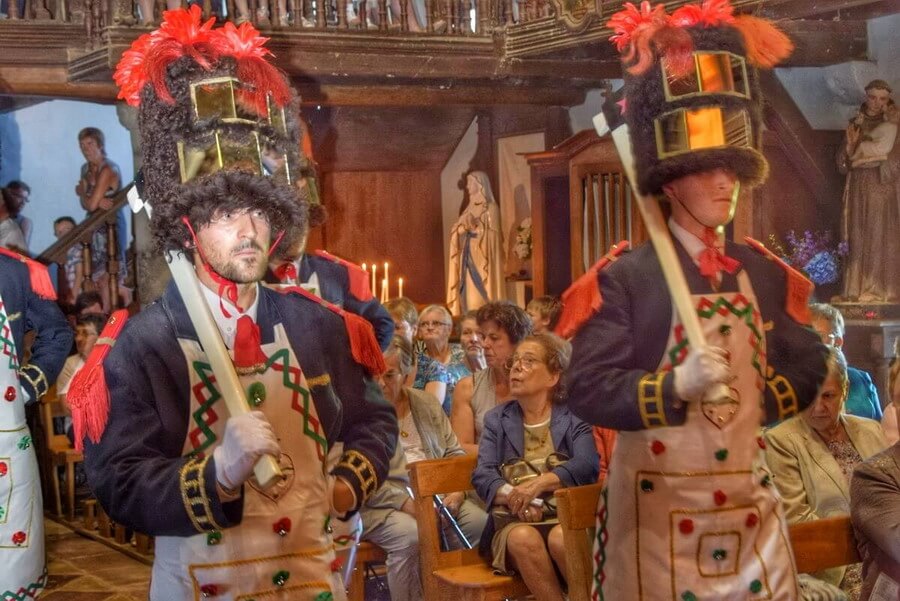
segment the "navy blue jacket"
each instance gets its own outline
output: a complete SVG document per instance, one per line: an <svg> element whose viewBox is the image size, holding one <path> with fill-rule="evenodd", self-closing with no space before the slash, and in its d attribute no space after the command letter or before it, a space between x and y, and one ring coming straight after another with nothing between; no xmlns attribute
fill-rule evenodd
<svg viewBox="0 0 900 601"><path fill-rule="evenodd" d="M394 322L387 310L374 298L365 302L357 300L350 292L349 276L346 268L341 265L318 256L304 253L300 258L298 276L301 282L306 282L311 278L313 273L317 274L319 285L319 296L324 299L364 318L372 324L378 341L383 352L389 345L394 333Z"/></svg>
<svg viewBox="0 0 900 601"><path fill-rule="evenodd" d="M511 400L492 408L485 414L483 430L479 445L477 465L471 477L474 488L489 509L498 490L505 482L500 473L500 465L509 459L525 457L523 412L517 400ZM579 486L596 482L599 474L599 458L590 426L571 413L565 405L554 404L551 411L550 434L555 451L565 454L570 459L552 470L559 478L564 487ZM494 533L493 519L489 519L481 539L482 552L489 550Z"/></svg>
<svg viewBox="0 0 900 601"><path fill-rule="evenodd" d="M0 292L10 324L20 366L20 385L30 398L30 402L36 402L55 381L72 346L73 334L71 327L55 302L41 298L32 290L28 268L24 263L4 255L0 255ZM25 332L36 331L29 362L23 366Z"/></svg>
<svg viewBox="0 0 900 601"><path fill-rule="evenodd" d="M190 397L188 367L177 338L198 340L175 283L170 283L161 299L130 319L105 361L104 368L111 401L108 423L99 444L85 440L85 461L89 482L99 501L114 520L151 535L186 536L197 534L197 516L187 514L184 498L200 495L217 523L227 528L241 522L242 499L222 504L216 491L215 461L210 452L199 464L206 488L195 492L186 484L182 468L199 459L182 454L189 422ZM360 505L384 479L399 433L394 409L385 401L378 386L351 357L348 338L342 319L328 309L295 294L283 294L260 286L257 320L263 345L274 341L274 324L282 323L310 387L315 406L330 447L336 440L344 443L344 458L356 457L356 470L342 459L333 471L353 487Z"/></svg>
<svg viewBox="0 0 900 601"><path fill-rule="evenodd" d="M673 314L672 303L657 256L649 243L621 256L615 263L599 273L599 284L603 299L601 310L588 320L574 338L572 361L565 378L570 407L575 414L589 423L617 430L631 431L652 427L642 420L638 399L638 387L642 377L656 372L666 349ZM786 276L782 269L747 246L726 242L726 254L740 261L753 286L764 326L769 373L764 397L767 423L787 418L806 407L815 399L819 386L826 376L825 349L815 332L792 319L784 310L786 295ZM689 288L693 294L713 294L712 288L678 241L673 239ZM666 425L675 426L683 424L686 418L686 405L674 409L674 377L670 370L661 381ZM720 286L721 293L738 291L737 276L725 273Z"/></svg>

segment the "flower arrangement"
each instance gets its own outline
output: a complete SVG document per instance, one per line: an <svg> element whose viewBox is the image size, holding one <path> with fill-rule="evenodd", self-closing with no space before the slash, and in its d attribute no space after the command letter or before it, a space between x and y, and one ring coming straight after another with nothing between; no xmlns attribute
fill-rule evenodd
<svg viewBox="0 0 900 601"><path fill-rule="evenodd" d="M513 249L514 254L521 260L526 260L530 258L532 254L532 226L530 218L524 218L517 228L516 239Z"/></svg>
<svg viewBox="0 0 900 601"><path fill-rule="evenodd" d="M769 235L770 245L774 252L792 266L804 272L812 282L818 285L831 284L839 281L841 263L848 253L849 249L846 241L834 243L830 232L814 232L806 230L801 237L792 230L786 234L786 245L781 243L774 235Z"/></svg>

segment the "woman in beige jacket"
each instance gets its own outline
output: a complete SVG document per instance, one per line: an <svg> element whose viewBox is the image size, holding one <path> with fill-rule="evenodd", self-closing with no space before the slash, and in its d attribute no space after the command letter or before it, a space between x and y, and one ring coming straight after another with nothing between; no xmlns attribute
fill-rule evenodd
<svg viewBox="0 0 900 601"><path fill-rule="evenodd" d="M850 504L849 485L854 466L887 447L879 422L845 414L842 409L847 396L848 382L846 362L839 348L829 347L828 365L829 373L814 403L799 415L787 420L766 433L766 459L782 498L785 511L789 523L805 522L840 514L848 514ZM838 568L815 574L820 578L844 589L852 600L858 599L860 583L859 564L855 566Z"/></svg>

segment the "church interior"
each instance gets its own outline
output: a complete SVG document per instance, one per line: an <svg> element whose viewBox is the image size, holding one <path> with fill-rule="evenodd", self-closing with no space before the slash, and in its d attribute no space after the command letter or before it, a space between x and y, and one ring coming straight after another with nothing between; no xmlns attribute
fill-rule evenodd
<svg viewBox="0 0 900 601"><path fill-rule="evenodd" d="M134 40L158 27L165 10L196 7L217 25L251 23L268 42L269 57L298 95L303 137L300 178L311 203L321 204L328 218L308 232L306 252L324 251L362 267L368 288L383 305L406 297L420 310L433 304L449 309L452 342L459 341L465 313L479 307L472 292L526 309L535 298L559 298L586 274L596 279L597 262L617 260L613 249L649 244L652 237L635 188L604 113L616 106L623 116L640 98L621 99L624 75L609 19L628 4L618 0L181 0L0 0L0 181L6 206L0 220L20 223L25 243L7 245L48 268L63 310L73 327L88 308L107 316L118 308L136 314L161 297L170 277L164 258L154 246L147 212L134 212L143 158L138 109L121 100L113 73ZM793 42L793 52L773 69L760 71L757 91L762 98L759 149L768 162L768 178L756 188L739 189L740 199L724 236L738 244L751 237L815 284L812 301L830 304L840 312L845 362L869 374L893 441L899 437L892 399L900 402L894 365L900 333L900 144L894 144L900 113L889 96L900 86L900 2L893 0L731 0L735 13L770 19ZM39 466L46 528L48 577L42 597L50 601L147 599L155 539L110 518L83 479L82 456L60 429L66 411L54 388L28 411ZM455 551L452 559L435 559L420 534L424 599L534 598L517 576L494 576L473 549ZM859 131L873 88L887 103L875 120L893 128L877 164L882 179L869 190L852 187L850 174L858 165L840 161L850 130ZM847 520L828 530L792 532L798 564L812 568L860 561ZM388 592L384 550L362 541L348 579L348 600L415 599ZM93 162L85 142L95 143L118 171L117 188L89 211L82 186ZM590 547L581 540L567 549L569 578L568 599L586 599L592 573ZM571 521L574 538L593 523L599 488L577 495L574 489L558 519ZM460 234L484 202L495 245L473 259L475 240ZM442 494L458 490L452 469L441 484L424 469L412 472L413 485ZM3 599L33 599L38 593L22 589ZM874 265L877 274L855 274L859 264ZM219 596L215 588L197 588L199 598ZM665 0L670 13L686 2ZM853 208L867 201L869 214Z"/></svg>

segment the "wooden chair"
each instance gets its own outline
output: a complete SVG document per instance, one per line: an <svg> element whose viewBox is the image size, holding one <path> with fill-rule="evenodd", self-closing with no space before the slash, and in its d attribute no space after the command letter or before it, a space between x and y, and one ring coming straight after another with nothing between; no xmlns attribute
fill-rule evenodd
<svg viewBox="0 0 900 601"><path fill-rule="evenodd" d="M471 475L476 463L476 457L471 454L461 457L420 461L410 464L411 485L415 496L420 552L420 562L424 593L424 598L430 601L496 601L527 596L530 592L519 577L495 576L491 567L479 555L477 549L467 550L441 551L438 520L433 503L433 495L471 490Z"/></svg>
<svg viewBox="0 0 900 601"><path fill-rule="evenodd" d="M809 573L824 569L857 563L861 561L849 514L848 515L789 525L790 542L793 548L798 573Z"/></svg>
<svg viewBox="0 0 900 601"><path fill-rule="evenodd" d="M595 525L595 519L602 483L577 487L563 488L555 491L559 521L562 527L564 544L566 552L566 576L570 601L589 601L590 597L593 568L592 557L592 541L588 534Z"/></svg>
<svg viewBox="0 0 900 601"><path fill-rule="evenodd" d="M367 566L372 563L380 563L386 560L386 552L378 546L368 541L361 541L357 546L355 559L355 563L348 588L347 595L348 601L364 601L365 593L365 579Z"/></svg>
<svg viewBox="0 0 900 601"><path fill-rule="evenodd" d="M63 516L62 512L59 477L57 467L65 465L66 473L66 486L67 516L70 521L74 520L75 512L75 464L83 461L83 454L74 449L65 435L54 434L53 425L53 418L65 415L62 403L56 394L55 385L44 396L41 401L41 420L45 435L45 442L50 460L50 477L53 487L56 515Z"/></svg>

